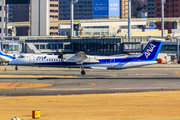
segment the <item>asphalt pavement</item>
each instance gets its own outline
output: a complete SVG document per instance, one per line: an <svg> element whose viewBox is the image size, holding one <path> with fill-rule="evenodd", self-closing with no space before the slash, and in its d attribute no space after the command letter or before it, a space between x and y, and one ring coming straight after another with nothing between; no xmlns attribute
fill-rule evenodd
<svg viewBox="0 0 180 120"><path fill-rule="evenodd" d="M76 69L58 68L53 68L23 67L19 67L19 70L17 71L14 70L14 66L0 66L0 83L8 83L16 81L20 83L42 83L53 84L53 87L38 88L18 89L0 90L0 95L9 96L19 96L34 95L32 96L39 95L61 95L78 94L107 93L130 92L158 91L173 90L180 90L180 65L176 64L157 64L148 66L133 68L118 70L99 70L85 69L87 74L83 77L80 73L80 69Z"/></svg>

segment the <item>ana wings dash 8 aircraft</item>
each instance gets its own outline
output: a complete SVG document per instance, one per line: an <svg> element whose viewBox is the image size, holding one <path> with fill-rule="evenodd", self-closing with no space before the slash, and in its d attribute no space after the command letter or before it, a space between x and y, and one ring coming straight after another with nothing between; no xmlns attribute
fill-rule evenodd
<svg viewBox="0 0 180 120"><path fill-rule="evenodd" d="M16 59L12 60L9 64L11 65L15 65L17 67L14 69L18 70L17 66L30 66L49 67L61 67L72 68L76 68L80 67L81 69L81 74L85 76L85 72L84 68L101 69L119 69L135 67L141 66L154 64L158 62L156 60L164 41L166 40L162 39L151 38L150 40L149 38L149 42L143 52L140 54L125 56L93 56L87 55L83 52L79 52L76 54L72 54L58 55L60 56L54 55L39 55L25 54L21 55Z"/></svg>

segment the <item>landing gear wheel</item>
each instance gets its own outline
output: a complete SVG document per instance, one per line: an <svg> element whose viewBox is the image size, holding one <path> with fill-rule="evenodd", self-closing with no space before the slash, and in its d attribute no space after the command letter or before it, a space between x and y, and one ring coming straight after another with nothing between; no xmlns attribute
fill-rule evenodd
<svg viewBox="0 0 180 120"><path fill-rule="evenodd" d="M85 75L86 74L85 70L82 70L81 73L81 75Z"/></svg>
<svg viewBox="0 0 180 120"><path fill-rule="evenodd" d="M16 72L18 69L17 65L15 68Z"/></svg>

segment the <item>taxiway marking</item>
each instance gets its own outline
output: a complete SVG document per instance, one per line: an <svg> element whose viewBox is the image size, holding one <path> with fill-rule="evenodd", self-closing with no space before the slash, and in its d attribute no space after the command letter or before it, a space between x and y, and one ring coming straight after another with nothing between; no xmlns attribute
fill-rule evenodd
<svg viewBox="0 0 180 120"><path fill-rule="evenodd" d="M163 76L167 75L171 75L170 74L160 73L137 73L133 74L126 74L129 76L153 76L157 75L160 76L165 75Z"/></svg>
<svg viewBox="0 0 180 120"><path fill-rule="evenodd" d="M70 91L85 90L139 90L146 89L144 90L157 89L155 90L162 89L166 89L169 87L140 87L136 88L63 88L49 89L39 89L37 90L50 91Z"/></svg>
<svg viewBox="0 0 180 120"><path fill-rule="evenodd" d="M177 71L175 71L176 75L180 76L179 72Z"/></svg>
<svg viewBox="0 0 180 120"><path fill-rule="evenodd" d="M53 76L49 75L0 75L0 78L77 78L77 76L55 76L51 75Z"/></svg>

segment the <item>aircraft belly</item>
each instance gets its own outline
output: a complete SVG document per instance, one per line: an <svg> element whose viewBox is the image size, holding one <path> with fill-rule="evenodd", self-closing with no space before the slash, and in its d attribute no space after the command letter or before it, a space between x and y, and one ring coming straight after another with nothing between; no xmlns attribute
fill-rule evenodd
<svg viewBox="0 0 180 120"><path fill-rule="evenodd" d="M114 68L126 68L135 67L147 65L155 64L158 62L156 61L149 61L147 62L133 62L125 63L121 63L115 66L117 67Z"/></svg>
<svg viewBox="0 0 180 120"><path fill-rule="evenodd" d="M109 68L110 65L108 64L91 64L87 65L83 65L86 67L90 67L88 68L92 67L96 67Z"/></svg>

